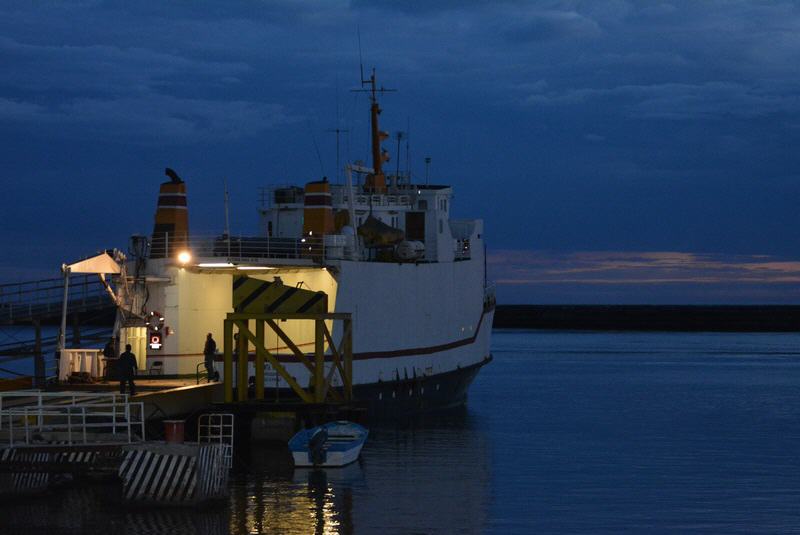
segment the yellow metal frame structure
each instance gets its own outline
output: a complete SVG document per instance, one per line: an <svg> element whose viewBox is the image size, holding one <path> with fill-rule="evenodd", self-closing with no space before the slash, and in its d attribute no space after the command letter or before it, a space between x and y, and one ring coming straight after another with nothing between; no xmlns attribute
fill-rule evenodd
<svg viewBox="0 0 800 535"><path fill-rule="evenodd" d="M255 361L255 400L264 400L264 364L268 361L277 373L284 379L304 403L344 402L352 400L352 367L353 363L352 340L352 319L350 313L229 313L224 321L224 386L225 400L228 404L234 401L234 376L233 367L235 354L237 365L236 381L237 389L237 401L248 401L248 373L249 363L248 340L256 347ZM266 347L266 327L275 332L292 352L297 361L308 369L312 379L308 389L302 387L288 371ZM314 354L310 355L304 354L279 325L277 321L293 321L297 320L314 321ZM342 336L337 347L325 321L343 321ZM330 369L325 374L326 341L332 358ZM341 392L332 386L332 381L337 372L341 379ZM238 347L234 348L234 328L239 332ZM251 330L251 322L256 329Z"/></svg>

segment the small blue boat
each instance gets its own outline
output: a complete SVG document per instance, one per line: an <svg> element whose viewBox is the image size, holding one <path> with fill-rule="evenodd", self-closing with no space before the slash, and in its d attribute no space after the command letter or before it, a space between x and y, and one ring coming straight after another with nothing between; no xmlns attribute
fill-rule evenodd
<svg viewBox="0 0 800 535"><path fill-rule="evenodd" d="M295 434L288 444L293 457L295 466L302 467L340 467L355 462L358 458L368 435L368 430L358 424L346 421L335 421L316 427L302 430Z"/></svg>

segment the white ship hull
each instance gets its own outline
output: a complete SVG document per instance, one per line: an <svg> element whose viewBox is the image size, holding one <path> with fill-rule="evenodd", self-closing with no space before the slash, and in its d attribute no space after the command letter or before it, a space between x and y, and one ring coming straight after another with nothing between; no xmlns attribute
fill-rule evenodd
<svg viewBox="0 0 800 535"><path fill-rule="evenodd" d="M378 92L374 74L361 83L371 87L371 116L372 166L347 165L347 184L333 184L326 179L308 181L303 188L283 185L263 192L259 236L235 237L227 234L203 238L189 235L186 183L171 169L164 170L170 181L161 184L152 239L138 250L139 261L131 262L137 282L145 271L146 291L138 292L129 309L151 320L142 337L149 337L146 367L158 361L166 375L193 375L203 370L203 347L208 332L221 345L224 321L236 304L237 312L272 313L288 305L294 296L305 300L293 312L306 315L265 331L264 348L282 364L283 376L266 369L264 387L278 391L292 387L297 393L311 382L309 368L302 364L303 353L325 354L325 338L314 339L315 323L308 312L349 314L349 319L325 320L334 340L342 339L343 322L352 321L352 391L373 406L405 407L410 397L421 408L458 404L465 400L467 387L479 368L490 359L490 338L494 307L493 290L487 286L482 219L451 219L453 192L451 186L415 183L409 170L388 175L382 167L387 157L380 144L385 137L378 124ZM329 361L322 377L339 378ZM273 284L249 281L242 275ZM127 328L127 340L137 335ZM248 376L255 377L252 361Z"/></svg>
<svg viewBox="0 0 800 535"><path fill-rule="evenodd" d="M410 264L341 261L322 267L274 266L251 276L270 281L278 275L287 286L297 286L328 294L330 311L351 313L353 318L353 385L358 398L371 404L398 406L393 412L403 412L399 402L410 397L413 405L421 397L423 409L463 403L467 384L481 365L489 360L493 304L487 300L483 272L483 257L454 262ZM164 337L162 349L147 351L148 368L156 361L161 361L166 375L191 375L204 368L202 351L206 333L210 332L221 342L223 319L232 310L232 274L211 271L193 272L164 260L151 262L149 270L155 274L148 285L150 309L161 311L171 334ZM266 343L301 385L309 382L308 370L294 358L284 345L275 337ZM286 383L268 370L265 380L266 391L289 388ZM295 332L303 350L312 350L313 343L309 333ZM217 356L216 369L222 374L221 356ZM334 325L334 339L338 337L338 325ZM447 376L448 382L435 381Z"/></svg>

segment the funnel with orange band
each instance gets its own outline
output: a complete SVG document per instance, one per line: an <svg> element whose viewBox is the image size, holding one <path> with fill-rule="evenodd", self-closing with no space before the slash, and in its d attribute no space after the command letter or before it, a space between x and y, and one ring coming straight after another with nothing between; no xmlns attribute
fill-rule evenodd
<svg viewBox="0 0 800 535"><path fill-rule="evenodd" d="M334 232L334 224L330 186L326 176L320 181L309 182L305 185L304 204L303 234L306 235L320 236Z"/></svg>
<svg viewBox="0 0 800 535"><path fill-rule="evenodd" d="M151 244L150 258L167 258L187 247L188 239L188 212L185 182L172 169L168 168L164 172L172 180L161 184L160 188L157 208L155 216L155 222Z"/></svg>

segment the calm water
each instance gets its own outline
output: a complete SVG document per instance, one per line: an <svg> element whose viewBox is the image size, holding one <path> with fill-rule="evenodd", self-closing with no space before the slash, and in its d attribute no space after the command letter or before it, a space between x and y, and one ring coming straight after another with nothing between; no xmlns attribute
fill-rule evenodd
<svg viewBox="0 0 800 535"><path fill-rule="evenodd" d="M465 411L404 425L372 429L361 463L342 470L323 472L290 469L285 451L251 452L245 470L236 474L228 506L197 511L116 511L107 504L108 489L94 487L64 492L23 504L0 505L0 533L204 533L298 533L406 534L411 533L587 533L654 532L753 533L800 532L800 334L709 334L587 333L496 331L494 337L494 361L480 373Z"/></svg>

